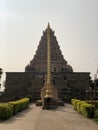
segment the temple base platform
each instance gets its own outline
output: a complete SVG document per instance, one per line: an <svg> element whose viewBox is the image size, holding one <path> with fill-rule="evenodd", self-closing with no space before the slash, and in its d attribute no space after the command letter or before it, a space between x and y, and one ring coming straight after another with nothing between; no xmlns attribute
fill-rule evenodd
<svg viewBox="0 0 98 130"><path fill-rule="evenodd" d="M36 106L42 106L42 109L55 109L59 106L64 106L64 102L63 101L59 99L55 99L54 97L45 97L44 100L39 100L36 102Z"/></svg>

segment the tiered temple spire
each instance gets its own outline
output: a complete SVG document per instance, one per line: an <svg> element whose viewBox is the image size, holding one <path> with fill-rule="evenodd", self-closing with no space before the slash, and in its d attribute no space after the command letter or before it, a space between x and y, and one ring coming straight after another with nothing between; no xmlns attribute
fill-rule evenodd
<svg viewBox="0 0 98 130"><path fill-rule="evenodd" d="M49 22L48 25L44 32L43 31L43 36L42 36L40 41L36 52L33 59L29 62L31 63L27 65L25 69L26 72L34 71L37 72L45 72L46 74L47 68L47 39L50 40L51 42L51 52L50 56L51 60L51 71L54 72L71 72L73 71L72 67L68 65L66 60L64 58L60 49L56 36L54 35L54 31L52 31L52 29L50 27ZM48 30L50 34L49 39L48 38L47 36Z"/></svg>

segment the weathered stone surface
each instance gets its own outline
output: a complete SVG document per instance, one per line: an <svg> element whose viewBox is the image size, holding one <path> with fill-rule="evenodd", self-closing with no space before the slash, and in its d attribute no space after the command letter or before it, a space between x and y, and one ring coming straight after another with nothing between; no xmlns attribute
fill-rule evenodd
<svg viewBox="0 0 98 130"><path fill-rule="evenodd" d="M42 36L37 49L36 54L35 54L33 59L31 60L29 65L26 66L25 71L28 72L32 71L39 72L47 72L47 32L46 30L43 32L43 36ZM54 30L53 32L51 28L50 30L50 34L51 50L51 72L72 72L73 70L71 66L67 64L67 62L64 58L61 51L57 40L55 35L54 37Z"/></svg>
<svg viewBox="0 0 98 130"><path fill-rule="evenodd" d="M5 91L7 100L12 100L24 97L25 96L30 96L33 102L37 101L37 100L41 99L40 94L42 87L43 89L44 83L44 77L45 73L38 73L28 72L18 73L12 72L14 73L8 72L10 73L6 73L6 86ZM65 102L68 102L72 97L74 98L85 99L85 91L89 86L89 73L74 73L76 72L70 73L65 73L61 72L63 73L53 73L52 75L54 79L53 78L54 85L57 89L58 90L58 94L59 98Z"/></svg>
<svg viewBox="0 0 98 130"><path fill-rule="evenodd" d="M30 62L30 64L26 66L25 71L26 72L8 72L7 71L6 76L5 94L1 99L0 97L0 101L7 101L14 100L27 96L31 97L31 100L34 102L40 99L40 96L41 90L44 86L45 78L47 68L47 34L46 29L43 33L43 36L42 36L38 46L38 48L34 57ZM61 51L56 38L54 35L54 30L53 32L51 28L50 34L51 42L51 69L54 87L56 87L58 91L58 97L65 102L69 102L70 99L73 98L85 99L85 90L87 90L89 86L90 77L90 73L80 72L80 73L73 72L73 70L71 66L67 64L67 62L64 58Z"/></svg>

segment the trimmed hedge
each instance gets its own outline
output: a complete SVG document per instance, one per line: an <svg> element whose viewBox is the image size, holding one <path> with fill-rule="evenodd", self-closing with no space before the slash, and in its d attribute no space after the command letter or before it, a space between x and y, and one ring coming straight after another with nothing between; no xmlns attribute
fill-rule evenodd
<svg viewBox="0 0 98 130"><path fill-rule="evenodd" d="M15 114L19 112L28 107L30 99L28 98L23 98L25 99L21 99L16 101L9 102L9 104L13 105L13 114Z"/></svg>
<svg viewBox="0 0 98 130"><path fill-rule="evenodd" d="M95 110L95 118L97 118L98 120L98 110Z"/></svg>
<svg viewBox="0 0 98 130"><path fill-rule="evenodd" d="M13 114L13 105L6 103L4 104L0 104L0 120L4 120L10 118Z"/></svg>
<svg viewBox="0 0 98 130"><path fill-rule="evenodd" d="M86 101L80 101L78 102L77 103L77 109L76 110L80 113L82 113L81 109L81 105L86 103L84 102Z"/></svg>
<svg viewBox="0 0 98 130"><path fill-rule="evenodd" d="M89 118L95 117L94 116L94 105L86 103L82 103L84 104L81 104L81 108L79 109L81 109L81 113L85 116Z"/></svg>
<svg viewBox="0 0 98 130"><path fill-rule="evenodd" d="M4 120L9 118L13 115L14 115L19 112L22 111L22 110L27 108L29 104L29 100L30 102L29 98L25 98L15 101L10 102L2 104L0 104L0 120Z"/></svg>
<svg viewBox="0 0 98 130"><path fill-rule="evenodd" d="M89 118L95 117L94 116L94 105L90 104L85 101L78 100L76 99L72 99L71 102L73 106L73 108L83 115Z"/></svg>
<svg viewBox="0 0 98 130"><path fill-rule="evenodd" d="M72 99L71 102L72 104L74 109L77 110L77 103L81 101L77 99Z"/></svg>

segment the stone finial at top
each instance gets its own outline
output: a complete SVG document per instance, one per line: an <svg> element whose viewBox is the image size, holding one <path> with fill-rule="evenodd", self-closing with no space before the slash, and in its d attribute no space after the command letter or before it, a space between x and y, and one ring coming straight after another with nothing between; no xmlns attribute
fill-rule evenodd
<svg viewBox="0 0 98 130"><path fill-rule="evenodd" d="M50 28L50 23L48 21L48 28Z"/></svg>
<svg viewBox="0 0 98 130"><path fill-rule="evenodd" d="M50 30L50 23L48 22L47 30Z"/></svg>

